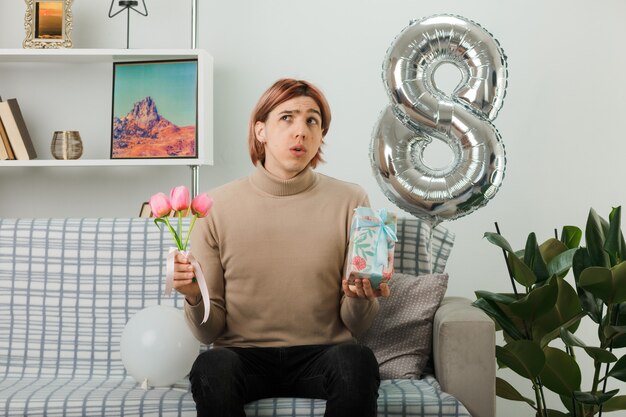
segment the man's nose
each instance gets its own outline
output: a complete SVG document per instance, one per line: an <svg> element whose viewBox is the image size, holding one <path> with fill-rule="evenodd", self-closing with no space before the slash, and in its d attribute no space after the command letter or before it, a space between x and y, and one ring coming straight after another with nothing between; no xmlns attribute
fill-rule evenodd
<svg viewBox="0 0 626 417"><path fill-rule="evenodd" d="M298 138L305 139L306 137L308 127L305 120L300 122L298 122L294 123L294 133L296 138Z"/></svg>

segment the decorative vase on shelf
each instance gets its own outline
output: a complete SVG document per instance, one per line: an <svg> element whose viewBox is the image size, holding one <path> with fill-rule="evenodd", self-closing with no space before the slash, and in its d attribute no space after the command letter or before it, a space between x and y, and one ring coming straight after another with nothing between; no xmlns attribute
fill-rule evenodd
<svg viewBox="0 0 626 417"><path fill-rule="evenodd" d="M83 148L80 135L78 131L54 131L51 147L52 156L56 159L67 160L79 159L83 152Z"/></svg>

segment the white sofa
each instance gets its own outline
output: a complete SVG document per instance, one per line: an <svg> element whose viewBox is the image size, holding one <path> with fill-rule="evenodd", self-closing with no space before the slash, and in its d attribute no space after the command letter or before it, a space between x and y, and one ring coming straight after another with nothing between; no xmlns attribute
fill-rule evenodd
<svg viewBox="0 0 626 417"><path fill-rule="evenodd" d="M182 306L181 296L163 297L164 258L170 243L169 233L158 230L151 219L134 218L114 219L0 219L0 416L193 416L196 412L186 379L171 387L145 390L126 373L119 354L120 337L126 322L136 311L155 304ZM495 417L495 335L493 322L466 299L446 297L435 315L433 339L434 375L427 375L423 379L385 380L380 384L379 416L460 416ZM324 400L296 399L266 399L248 405L247 414L253 416L323 416ZM400 240L395 264L396 272L418 273L416 263L419 257L417 240L421 236L408 230L421 230L417 219L402 219L398 232Z"/></svg>

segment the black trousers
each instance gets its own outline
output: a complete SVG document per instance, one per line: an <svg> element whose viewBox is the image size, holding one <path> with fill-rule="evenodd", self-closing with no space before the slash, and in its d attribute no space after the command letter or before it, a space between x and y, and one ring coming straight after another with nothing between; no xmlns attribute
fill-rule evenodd
<svg viewBox="0 0 626 417"><path fill-rule="evenodd" d="M334 345L316 345L279 348L214 348L202 353L195 362L190 373L191 389L199 417L245 417L244 404L258 399L276 397L318 398L327 400L325 417L375 417L377 413L377 399L380 380L377 362L370 348L354 343Z"/></svg>

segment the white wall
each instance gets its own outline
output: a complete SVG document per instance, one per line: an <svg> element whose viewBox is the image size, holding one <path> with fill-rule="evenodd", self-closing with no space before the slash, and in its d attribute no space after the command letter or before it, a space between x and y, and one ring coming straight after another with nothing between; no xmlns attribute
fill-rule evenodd
<svg viewBox="0 0 626 417"><path fill-rule="evenodd" d="M251 169L245 143L248 116L260 93L276 79L284 76L310 79L325 91L333 109L333 124L326 141L324 173L361 184L368 190L373 207L395 208L382 193L372 175L368 157L370 135L377 116L388 101L381 81L381 63L391 41L411 20L437 13L456 13L480 23L499 40L508 57L509 85L504 106L495 122L506 146L507 162L505 182L494 200L473 214L444 224L458 235L448 268L451 278L449 294L471 297L476 289L508 291L508 280L501 253L481 237L496 221L514 246L521 248L531 230L543 241L564 224L583 226L590 206L604 215L625 201L623 156L626 152L622 113L626 110L625 66L626 1L551 0L501 1L318 0L314 2L233 0L213 1L200 0L200 33L198 45L214 56L215 165L201 168L201 189L207 189L247 174ZM134 216L151 194L191 180L187 167L149 168L0 168L0 217ZM86 77L67 80L53 71L53 78L63 81L62 97L47 97L43 88L17 81L24 76L36 77L38 72L26 67L18 76L0 67L0 96L19 98L41 155L48 155L52 130L76 128L89 133L92 126L107 126L111 111L92 111L104 102L110 102L110 83L98 84ZM191 1L146 0L150 16L131 15L131 48L190 48ZM126 15L108 19L109 1L74 0L74 40L76 48L125 48ZM24 1L2 0L0 7L0 48L22 48ZM530 416L530 408L499 400L498 416ZM39 108L34 99L47 101L53 118ZM95 139L82 135L87 154ZM594 329L588 329L586 338L594 341ZM626 384L613 384L626 394Z"/></svg>

